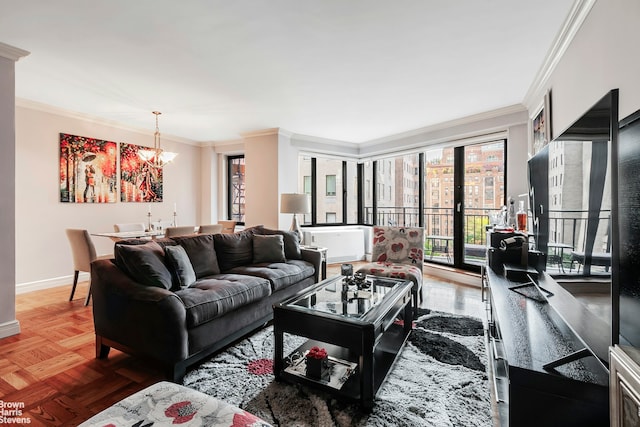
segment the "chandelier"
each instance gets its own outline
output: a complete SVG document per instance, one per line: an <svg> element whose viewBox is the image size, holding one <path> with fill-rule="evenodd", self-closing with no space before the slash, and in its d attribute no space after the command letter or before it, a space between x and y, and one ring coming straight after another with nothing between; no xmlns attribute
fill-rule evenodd
<svg viewBox="0 0 640 427"><path fill-rule="evenodd" d="M138 152L138 156L147 164L155 168L161 168L168 163L174 160L178 153L169 152L162 150L160 140L160 134L158 124L158 116L162 113L158 111L151 112L155 115L156 126L154 136L154 145L153 149L149 148L141 149Z"/></svg>

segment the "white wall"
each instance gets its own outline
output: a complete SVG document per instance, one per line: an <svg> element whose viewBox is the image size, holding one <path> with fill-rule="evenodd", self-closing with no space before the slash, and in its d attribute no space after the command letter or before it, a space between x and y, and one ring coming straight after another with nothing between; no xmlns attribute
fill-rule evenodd
<svg viewBox="0 0 640 427"><path fill-rule="evenodd" d="M200 167L201 173L200 182L201 188L201 192L199 196L200 204L200 212L201 224L212 224L218 222L218 205L216 179L218 172L218 167L217 156L212 146L200 147L200 159L201 163Z"/></svg>
<svg viewBox="0 0 640 427"><path fill-rule="evenodd" d="M269 228L278 228L279 220L278 216L279 210L279 186L278 173L279 167L287 167L279 164L279 145L277 129L268 129L264 131L243 135L245 155L245 205L246 209L245 220L245 226L251 226L261 224Z"/></svg>
<svg viewBox="0 0 640 427"><path fill-rule="evenodd" d="M2 235L2 245L0 245L0 338L20 333L20 327L15 315L15 278L16 274L15 261L15 219L16 215L15 202L15 115L14 111L15 95L15 57L8 55L9 47L5 45L0 45L0 149L2 153L0 157L0 235Z"/></svg>
<svg viewBox="0 0 640 427"><path fill-rule="evenodd" d="M552 91L552 119L553 135L559 135L596 102L612 89L619 88L619 115L621 119L640 109L640 57L638 53L638 42L640 38L640 2L636 0L608 0L596 2L576 35L550 76L547 86Z"/></svg>
<svg viewBox="0 0 640 427"><path fill-rule="evenodd" d="M278 212L279 214L277 228L284 230L289 230L292 224L293 214L285 214L279 213L280 194L285 193L298 193L298 172L299 150L291 144L291 140L290 135L280 132L278 138L278 183ZM302 222L301 216L298 216L298 220Z"/></svg>
<svg viewBox="0 0 640 427"><path fill-rule="evenodd" d="M19 105L16 109L16 170L15 174L16 204L16 274L15 281L19 292L60 284L72 283L73 265L69 246L64 230L68 228L83 228L93 232L104 232L113 231L113 224L124 222L147 222L147 210L151 206L152 220L172 220L174 202L177 206L177 221L179 225L199 224L200 217L201 171L200 148L175 141L163 135L162 148L179 153L174 162L164 168L164 201L159 203L126 203L88 204L60 203L59 198L59 132L108 140L149 146L153 145L153 130L151 126L148 132L118 128L92 120ZM99 237L93 238L98 253L112 253L113 243L110 239Z"/></svg>

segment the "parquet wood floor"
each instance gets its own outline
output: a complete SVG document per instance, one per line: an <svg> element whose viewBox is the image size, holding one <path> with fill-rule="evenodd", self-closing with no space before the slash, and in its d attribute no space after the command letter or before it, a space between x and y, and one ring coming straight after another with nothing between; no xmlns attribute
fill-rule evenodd
<svg viewBox="0 0 640 427"><path fill-rule="evenodd" d="M107 360L96 360L92 309L83 305L88 286L87 282L78 284L75 301L67 302L71 286L60 287L18 295L16 299L16 315L21 327L21 334L0 340L0 397L5 402L16 402L24 405L22 417L27 419L30 426L74 426L130 394L163 379L161 370L146 361L112 350Z"/></svg>
<svg viewBox="0 0 640 427"><path fill-rule="evenodd" d="M16 299L16 311L21 330L21 334L0 340L0 401L24 404L21 416L28 419L29 426L74 426L123 398L164 378L161 369L149 361L127 355L112 349L107 360L95 360L95 350L92 308L83 306L88 286L87 282L78 284L75 301L67 302L71 285L18 295ZM426 276L425 299L422 306L433 309L480 316L482 308L479 288L433 280L429 280ZM328 265L328 275L338 274L340 265Z"/></svg>

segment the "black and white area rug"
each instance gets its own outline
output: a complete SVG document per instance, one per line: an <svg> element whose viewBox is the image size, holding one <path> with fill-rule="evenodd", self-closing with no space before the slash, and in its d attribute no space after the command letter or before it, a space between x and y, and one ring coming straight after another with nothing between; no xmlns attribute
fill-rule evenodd
<svg viewBox="0 0 640 427"><path fill-rule="evenodd" d="M357 427L408 426L492 426L489 384L485 363L487 359L482 324L478 319L444 313L422 310L409 339L378 393L372 413L362 412L357 404L339 402L330 395L307 387L275 381L272 373L273 337L272 327L265 328L188 372L184 379L184 385L245 409L275 426ZM285 355L300 344L285 336Z"/></svg>

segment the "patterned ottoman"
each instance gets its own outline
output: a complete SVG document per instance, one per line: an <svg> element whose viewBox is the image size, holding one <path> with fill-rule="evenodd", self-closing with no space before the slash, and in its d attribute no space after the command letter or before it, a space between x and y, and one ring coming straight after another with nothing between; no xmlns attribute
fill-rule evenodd
<svg viewBox="0 0 640 427"><path fill-rule="evenodd" d="M239 427L271 427L271 425L251 414L239 408L221 401L205 394L171 382L159 382L124 399L94 416L79 426L86 427L157 426L173 425L188 426Z"/></svg>

